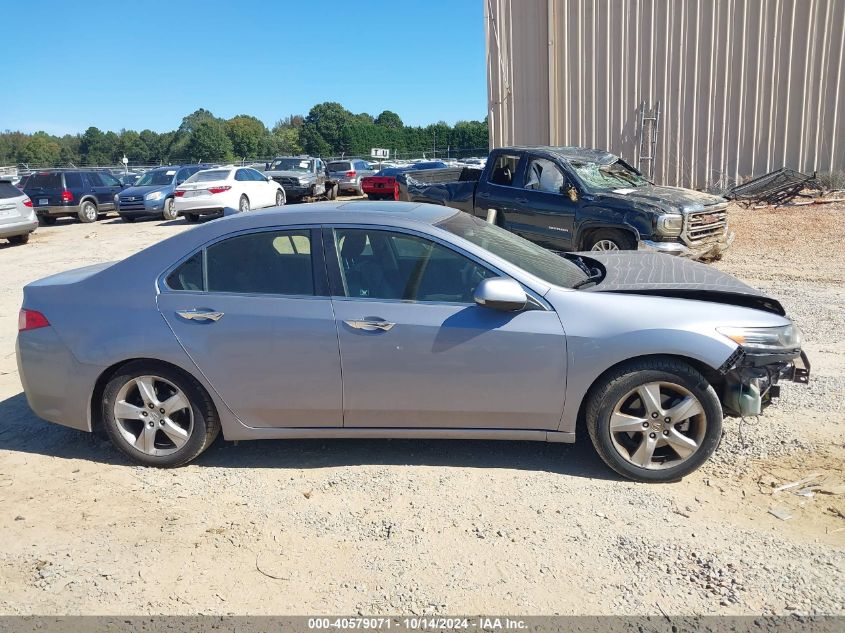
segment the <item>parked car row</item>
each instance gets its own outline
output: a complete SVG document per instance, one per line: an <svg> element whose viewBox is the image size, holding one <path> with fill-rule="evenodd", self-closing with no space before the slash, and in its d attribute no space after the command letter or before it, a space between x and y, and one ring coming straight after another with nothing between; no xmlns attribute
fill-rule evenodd
<svg viewBox="0 0 845 633"><path fill-rule="evenodd" d="M382 199L387 200L400 200L400 191L396 176L412 171L448 168L447 164L440 161L425 161L399 167L387 167L370 176L364 177L361 183L362 196L364 193L372 200Z"/></svg>
<svg viewBox="0 0 845 633"><path fill-rule="evenodd" d="M13 244L25 244L29 239L31 233L37 229L38 222L31 199L23 192L11 183L11 179L0 180L0 238L6 239Z"/></svg>

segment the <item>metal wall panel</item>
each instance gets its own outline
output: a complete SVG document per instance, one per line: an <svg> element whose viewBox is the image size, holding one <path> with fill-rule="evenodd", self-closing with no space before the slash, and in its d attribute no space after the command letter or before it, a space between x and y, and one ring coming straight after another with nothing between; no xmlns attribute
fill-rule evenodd
<svg viewBox="0 0 845 633"><path fill-rule="evenodd" d="M642 99L651 105L661 100L662 114L655 166L656 182L704 188L719 183L728 184L784 166L805 171L845 171L845 0L483 0L487 35L488 93L491 145L536 144L571 145L606 148L634 163L637 153L637 110Z"/></svg>

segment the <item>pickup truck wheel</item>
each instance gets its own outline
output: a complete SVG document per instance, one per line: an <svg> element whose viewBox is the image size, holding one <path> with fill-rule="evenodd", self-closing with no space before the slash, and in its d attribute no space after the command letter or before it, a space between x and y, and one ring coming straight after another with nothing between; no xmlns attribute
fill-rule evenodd
<svg viewBox="0 0 845 633"><path fill-rule="evenodd" d="M39 215L38 218L39 223L43 226L52 226L56 224L57 220L56 216L43 215Z"/></svg>
<svg viewBox="0 0 845 633"><path fill-rule="evenodd" d="M90 223L96 221L98 218L98 213L96 205L88 199L80 205L80 209L78 213L78 219L83 223Z"/></svg>
<svg viewBox="0 0 845 633"><path fill-rule="evenodd" d="M633 236L629 233L619 230L600 230L591 234L587 241L586 246L588 250L596 251L636 250L636 242Z"/></svg>
<svg viewBox="0 0 845 633"><path fill-rule="evenodd" d="M174 220L178 218L178 214L175 208L175 202L174 198L167 198L165 201L163 211L163 218L166 220Z"/></svg>
<svg viewBox="0 0 845 633"><path fill-rule="evenodd" d="M674 482L697 469L715 450L721 438L722 408L715 390L699 372L682 361L667 359L646 359L625 364L591 390L586 409L586 425L594 447L604 462L622 476L640 482Z"/></svg>

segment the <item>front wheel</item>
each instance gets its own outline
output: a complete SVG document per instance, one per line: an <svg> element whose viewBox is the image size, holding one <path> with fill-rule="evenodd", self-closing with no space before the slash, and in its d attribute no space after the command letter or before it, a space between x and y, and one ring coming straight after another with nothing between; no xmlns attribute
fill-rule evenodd
<svg viewBox="0 0 845 633"><path fill-rule="evenodd" d="M81 223L92 223L98 219L98 213L96 205L92 202L86 199L80 206L78 217Z"/></svg>
<svg viewBox="0 0 845 633"><path fill-rule="evenodd" d="M167 198L165 201L163 211L163 218L166 220L175 220L178 218L178 214L175 208L175 202L174 198Z"/></svg>
<svg viewBox="0 0 845 633"><path fill-rule="evenodd" d="M134 460L146 466L171 467L185 464L193 460L213 442L220 430L220 422L214 406L205 390L192 378L166 365L154 362L138 361L125 365L107 384L102 399L102 418L108 435L117 448Z"/></svg>
<svg viewBox="0 0 845 633"><path fill-rule="evenodd" d="M629 363L611 374L592 390L586 407L586 424L594 447L604 462L623 477L642 482L666 482L675 481L695 470L710 457L721 439L722 413L720 401L714 389L698 371L683 362L669 359L649 359Z"/></svg>
<svg viewBox="0 0 845 633"><path fill-rule="evenodd" d="M285 201L286 202L284 193L282 191L278 191L276 192L275 201L275 206L277 207L285 205Z"/></svg>
<svg viewBox="0 0 845 633"><path fill-rule="evenodd" d="M608 229L594 232L589 238L586 245L586 249L592 251L608 251L631 250L636 250L636 241L633 235L623 230Z"/></svg>
<svg viewBox="0 0 845 633"><path fill-rule="evenodd" d="M246 195L241 195L239 202L239 212L244 213L249 212L250 208L250 204Z"/></svg>

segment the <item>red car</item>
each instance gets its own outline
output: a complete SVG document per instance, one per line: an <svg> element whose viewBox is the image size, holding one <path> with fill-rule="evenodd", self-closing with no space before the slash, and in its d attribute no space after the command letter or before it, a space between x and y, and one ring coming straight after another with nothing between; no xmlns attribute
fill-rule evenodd
<svg viewBox="0 0 845 633"><path fill-rule="evenodd" d="M399 185L396 181L396 176L410 171L426 169L434 169L448 167L445 163L438 161L430 161L415 164L407 167L393 168L387 168L383 169L372 176L362 178L361 183L363 192L372 200L384 199L391 200L399 200Z"/></svg>

